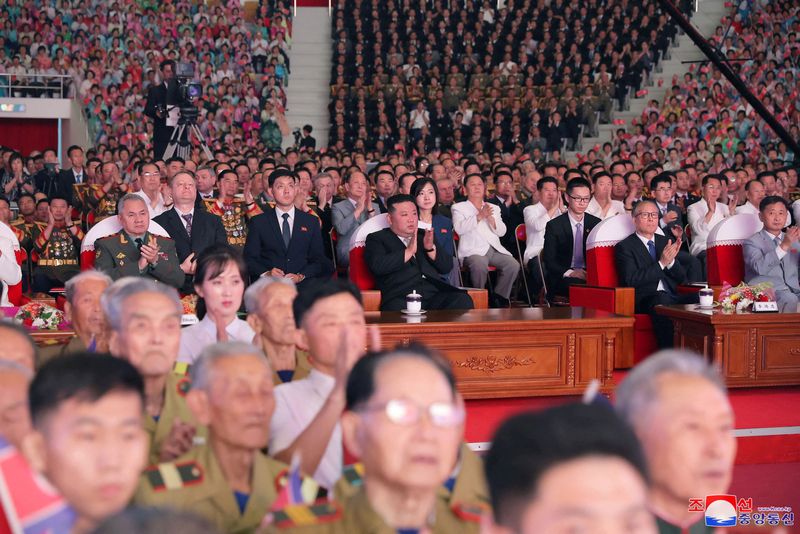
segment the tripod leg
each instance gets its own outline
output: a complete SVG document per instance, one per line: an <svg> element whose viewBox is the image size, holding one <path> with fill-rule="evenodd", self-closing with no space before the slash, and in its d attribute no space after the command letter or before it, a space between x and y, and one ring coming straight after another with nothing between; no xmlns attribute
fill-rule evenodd
<svg viewBox="0 0 800 534"><path fill-rule="evenodd" d="M190 124L190 133L193 133L197 140L207 159L209 160L213 159L213 155L202 134L197 124Z"/></svg>
<svg viewBox="0 0 800 534"><path fill-rule="evenodd" d="M186 124L181 124L175 128L165 151L163 157L165 161L170 158L174 155L178 147L178 143L185 129Z"/></svg>

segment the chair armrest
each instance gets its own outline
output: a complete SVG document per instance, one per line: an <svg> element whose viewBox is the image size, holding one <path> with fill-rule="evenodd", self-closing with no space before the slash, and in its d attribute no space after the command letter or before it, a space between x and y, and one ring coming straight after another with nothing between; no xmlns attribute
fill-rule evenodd
<svg viewBox="0 0 800 534"><path fill-rule="evenodd" d="M574 285L570 287L570 305L599 309L620 315L633 316L635 308L635 292L634 288L628 287L613 287L578 285Z"/></svg>

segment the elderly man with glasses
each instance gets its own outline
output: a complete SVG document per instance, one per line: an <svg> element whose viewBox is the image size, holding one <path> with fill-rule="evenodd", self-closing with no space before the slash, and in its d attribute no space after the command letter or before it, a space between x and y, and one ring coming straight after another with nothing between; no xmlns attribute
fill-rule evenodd
<svg viewBox="0 0 800 534"><path fill-rule="evenodd" d="M635 312L650 314L659 347L671 347L673 343L673 328L670 320L654 311L656 305L697 303L698 294L678 295L676 286L687 281L686 269L676 259L681 247L681 236L667 238L655 233L659 223L660 213L656 203L646 199L635 206L633 213L635 232L615 246L615 254L620 286L635 287Z"/></svg>

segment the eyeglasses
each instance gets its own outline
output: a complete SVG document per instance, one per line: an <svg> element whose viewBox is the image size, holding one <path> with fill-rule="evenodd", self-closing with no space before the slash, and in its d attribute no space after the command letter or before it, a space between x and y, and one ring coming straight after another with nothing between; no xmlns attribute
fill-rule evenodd
<svg viewBox="0 0 800 534"><path fill-rule="evenodd" d="M577 203L587 203L590 201L591 197L580 197L569 195L567 195Z"/></svg>
<svg viewBox="0 0 800 534"><path fill-rule="evenodd" d="M658 219L660 213L656 212L641 212L636 215L637 217L641 217L647 219Z"/></svg>
<svg viewBox="0 0 800 534"><path fill-rule="evenodd" d="M156 172L145 172L140 175L144 177L156 176L160 176L160 173Z"/></svg>
<svg viewBox="0 0 800 534"><path fill-rule="evenodd" d="M427 412L428 418L433 425L442 428L451 428L462 423L465 417L464 408L456 404L444 402L436 402L424 407L408 399L395 399L382 403L369 406L364 406L356 411L383 411L389 420L397 425L410 426L417 424L422 417L423 412Z"/></svg>

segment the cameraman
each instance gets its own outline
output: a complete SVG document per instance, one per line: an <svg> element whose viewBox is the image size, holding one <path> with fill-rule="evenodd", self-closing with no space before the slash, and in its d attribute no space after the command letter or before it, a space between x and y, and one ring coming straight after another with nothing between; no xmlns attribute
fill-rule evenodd
<svg viewBox="0 0 800 534"><path fill-rule="evenodd" d="M49 198L59 195L65 196L59 180L58 157L55 149L51 148L47 148L43 153L44 163L44 168L33 176L33 180L36 191L42 192Z"/></svg>
<svg viewBox="0 0 800 534"><path fill-rule="evenodd" d="M176 86L175 81L175 62L171 60L165 60L160 63L161 83L149 88L144 114L154 120L153 149L153 156L155 161L161 160L173 133L174 128L177 124L177 111L175 97Z"/></svg>

